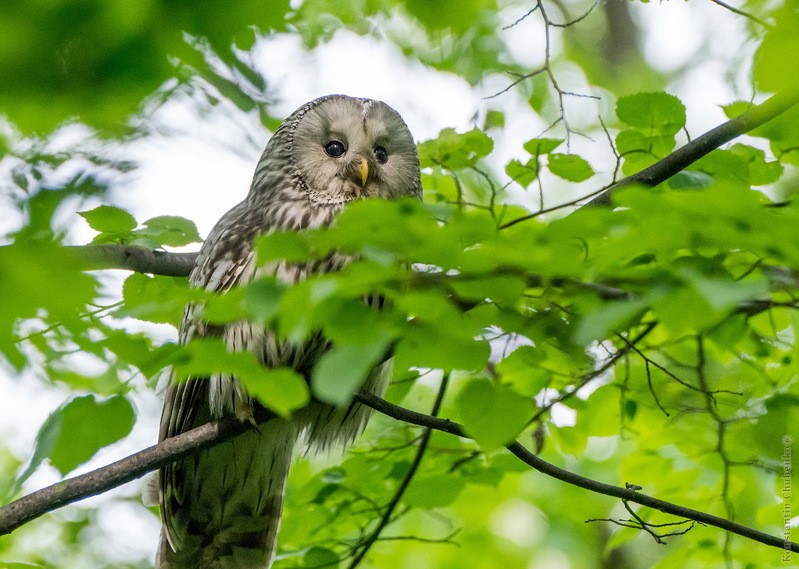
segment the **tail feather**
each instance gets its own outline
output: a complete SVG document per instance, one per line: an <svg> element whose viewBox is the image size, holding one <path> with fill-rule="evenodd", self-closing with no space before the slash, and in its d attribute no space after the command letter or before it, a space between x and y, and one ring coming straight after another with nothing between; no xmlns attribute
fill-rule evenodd
<svg viewBox="0 0 799 569"><path fill-rule="evenodd" d="M286 481L294 443L297 437L296 428L283 420L274 420L261 427L260 432L252 431L199 454L195 460L175 465L171 477L173 487L163 486L161 498L163 525L162 538L155 566L161 569L262 569L270 566L275 553Z"/></svg>

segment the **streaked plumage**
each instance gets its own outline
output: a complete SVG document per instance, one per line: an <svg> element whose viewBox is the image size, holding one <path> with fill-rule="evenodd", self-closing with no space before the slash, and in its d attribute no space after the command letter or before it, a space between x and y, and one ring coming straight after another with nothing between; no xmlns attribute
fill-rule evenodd
<svg viewBox="0 0 799 569"><path fill-rule="evenodd" d="M395 198L421 195L418 159L411 135L398 113L381 102L335 95L313 100L290 115L268 143L260 159L247 198L221 218L203 245L189 280L192 285L219 293L268 272L291 284L313 272L336 270L347 260L334 255L323 264L311 266L283 263L257 268L252 245L257 236L278 229L298 230L326 225L345 204L361 197ZM281 513L284 488L294 444L304 433L315 448L350 442L361 431L369 416L369 410L358 406L339 409L314 401L288 420L278 418L221 445L160 470L159 497L164 528L156 566L163 569L265 568L271 565ZM215 376L168 384L161 423L160 439L170 437L222 416L233 415L243 421L256 420L263 410L233 377ZM251 350L265 366L289 365L306 376L327 346L322 339L298 346L279 342L270 331L244 321L213 329L202 322L199 306L188 306L180 330L180 342L212 334L221 335L231 350ZM387 380L386 365L371 373L364 387L381 395Z"/></svg>

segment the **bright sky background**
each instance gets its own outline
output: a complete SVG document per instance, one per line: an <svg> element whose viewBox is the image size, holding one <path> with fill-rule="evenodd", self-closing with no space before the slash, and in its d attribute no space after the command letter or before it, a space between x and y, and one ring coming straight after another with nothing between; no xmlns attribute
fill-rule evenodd
<svg viewBox="0 0 799 569"><path fill-rule="evenodd" d="M485 112L487 103L480 98L503 88L505 79L493 78L477 91L457 76L433 71L405 58L394 45L341 31L332 42L308 55L296 37L281 36L262 42L255 55L274 93L280 95L279 115L285 116L306 101L333 92L385 100L402 114L418 141L434 137L442 127L470 130L475 116ZM195 220L202 235L206 235L217 219L245 196L255 164L267 137L239 117L218 113L202 119L187 105L171 104L157 113L158 122L179 134L159 135L134 144L130 150L140 166L124 189L113 194L114 205L129 209L140 221L158 215L179 215ZM643 25L645 55L655 67L668 71L687 66L692 70L669 90L683 99L688 109L688 129L695 136L725 120L719 106L749 93L745 79L747 70L742 70L739 95L730 91L721 75L730 55L727 38L739 37L744 20L709 2L630 3ZM49 413L65 400L67 393L35 380L12 379L0 369L0 432L10 450L22 458L29 457L37 430ZM126 528L106 551L116 551L121 559L154 556L159 523L135 504L117 503L100 509L98 529L107 540L110 527ZM502 140L497 140L497 164L503 164L512 156L522 156L521 143L541 132L543 124L522 108L523 102L511 92L491 102L492 108L503 107L511 115ZM161 402L151 393L136 400L139 416L135 430L126 440L103 451L80 471L85 471L155 443ZM532 67L540 63L543 43L542 31L535 18L504 33L516 58ZM25 486L29 491L58 480L51 468L42 468ZM79 243L89 241L94 233L78 218L72 238ZM134 482L109 495L135 496L142 486ZM47 537L43 533L31 547L46 547ZM520 9L505 18L508 24L529 8ZM592 117L597 114L597 103L588 103ZM161 331L167 338L175 332L165 327ZM569 99L577 107L585 103Z"/></svg>

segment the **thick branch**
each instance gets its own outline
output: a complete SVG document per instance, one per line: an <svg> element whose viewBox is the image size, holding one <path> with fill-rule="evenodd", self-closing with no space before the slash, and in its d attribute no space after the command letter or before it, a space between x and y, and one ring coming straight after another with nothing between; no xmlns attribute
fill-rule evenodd
<svg viewBox="0 0 799 569"><path fill-rule="evenodd" d="M197 254L196 252L177 253L152 250L136 246L107 244L103 245L69 246L64 248L75 257L81 270L119 269L165 276L183 277L188 276L193 267ZM552 284L561 286L569 284L595 291L599 297L609 300L623 300L633 297L630 293L621 289L595 283L589 283L568 279L553 279ZM438 274L417 273L416 278L434 285L448 277ZM542 279L534 274L528 277L530 287L542 286Z"/></svg>
<svg viewBox="0 0 799 569"><path fill-rule="evenodd" d="M129 270L137 272L180 277L188 276L194 265L197 253L193 252L185 253L180 253L152 250L136 246L107 244L103 245L70 246L65 248L75 256L80 267L84 270L118 269Z"/></svg>
<svg viewBox="0 0 799 569"><path fill-rule="evenodd" d="M157 468L228 440L250 427L235 420L227 420L208 423L192 430L166 440L120 460L82 475L62 481L34 492L0 508L0 535L5 535L38 517L66 505L104 492L138 478Z"/></svg>
<svg viewBox="0 0 799 569"><path fill-rule="evenodd" d="M703 134L649 167L618 182L584 205L601 205L610 203L610 194L620 188L637 184L651 187L660 184L717 148L730 141L766 123L795 106L799 101L799 91L792 90L777 93L762 103Z"/></svg>

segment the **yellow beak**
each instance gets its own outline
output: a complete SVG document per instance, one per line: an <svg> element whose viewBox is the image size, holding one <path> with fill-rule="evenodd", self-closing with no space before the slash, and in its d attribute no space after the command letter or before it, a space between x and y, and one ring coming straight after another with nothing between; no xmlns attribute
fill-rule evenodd
<svg viewBox="0 0 799 569"><path fill-rule="evenodd" d="M359 171L362 184L362 188L366 184L368 177L369 171L368 164L366 159L362 158L359 167Z"/></svg>

